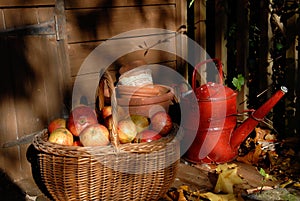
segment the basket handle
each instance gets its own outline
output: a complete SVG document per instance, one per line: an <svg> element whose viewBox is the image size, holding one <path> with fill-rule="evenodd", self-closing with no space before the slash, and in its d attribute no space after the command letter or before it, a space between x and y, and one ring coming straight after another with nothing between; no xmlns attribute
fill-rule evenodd
<svg viewBox="0 0 300 201"><path fill-rule="evenodd" d="M113 80L109 72L105 71L101 78L100 78L97 90L96 99L97 100L98 98L98 104L96 100L96 103L99 111L100 110L101 111L104 107L104 101L105 103L104 96L104 86L106 82L111 98L112 114L112 129L110 133L110 139L111 143L117 150L120 144L117 132L118 118L117 105L117 101L115 92L115 88Z"/></svg>
<svg viewBox="0 0 300 201"><path fill-rule="evenodd" d="M198 69L203 65L210 62L214 62L216 65L216 66L218 69L219 83L221 84L223 83L222 70L222 63L219 59L215 58L211 59L209 59L199 63L195 66L192 77L192 88L195 92L196 88L196 77Z"/></svg>

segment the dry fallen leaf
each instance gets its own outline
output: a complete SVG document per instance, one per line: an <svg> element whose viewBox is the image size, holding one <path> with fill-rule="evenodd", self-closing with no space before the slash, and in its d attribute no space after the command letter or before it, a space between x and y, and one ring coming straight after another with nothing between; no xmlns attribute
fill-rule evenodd
<svg viewBox="0 0 300 201"><path fill-rule="evenodd" d="M235 196L234 194L215 194L211 192L206 192L208 193L203 193L199 195L202 197L208 199L211 201L236 201L238 200Z"/></svg>
<svg viewBox="0 0 300 201"><path fill-rule="evenodd" d="M256 127L255 129L256 137L254 138L254 142L257 143L261 141L265 141L266 140L266 136L271 136L273 137L271 138L276 138L272 135L271 135L271 131L267 129L263 129L259 127ZM271 137L267 137L269 138Z"/></svg>
<svg viewBox="0 0 300 201"><path fill-rule="evenodd" d="M234 165L221 164L216 169L219 173L216 185L214 189L214 192L217 193L221 192L231 194L233 194L233 186L236 184L240 184L244 183L244 182L241 177L237 174L237 167L234 163Z"/></svg>
<svg viewBox="0 0 300 201"><path fill-rule="evenodd" d="M179 192L179 196L177 201L187 201L184 195L184 190L183 189L179 189L178 192Z"/></svg>
<svg viewBox="0 0 300 201"><path fill-rule="evenodd" d="M258 165L258 163L261 157L262 153L262 148L261 144L260 144L256 146L254 151L250 151L249 153L244 156L241 156L237 157L237 161L243 162L247 164L256 165Z"/></svg>

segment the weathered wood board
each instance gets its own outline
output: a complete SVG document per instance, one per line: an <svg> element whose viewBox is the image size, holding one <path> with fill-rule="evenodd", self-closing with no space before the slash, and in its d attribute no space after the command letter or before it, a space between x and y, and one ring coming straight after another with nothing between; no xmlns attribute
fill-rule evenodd
<svg viewBox="0 0 300 201"><path fill-rule="evenodd" d="M38 3L33 1L24 3L25 7L21 7L13 1L10 2L12 3L1 9L0 40L0 56L2 63L2 69L1 80L2 84L0 109L1 113L6 115L1 118L0 125L0 168L15 181L27 177L31 176L30 165L26 157L27 149L31 140L18 143L17 141L30 134L44 128L50 120L61 115L63 104L63 99L64 79L62 74L63 70L62 62L60 58L60 49L56 39L54 27L54 4L44 2L43 7L38 7ZM9 144L13 146L3 146ZM9 142L17 142L11 144Z"/></svg>
<svg viewBox="0 0 300 201"><path fill-rule="evenodd" d="M72 101L73 85L76 79L85 77L85 72L81 70L83 64L87 57L100 45L112 37L133 30L151 28L165 29L175 32L185 21L184 0L146 0L140 1L130 0L126 1L120 0L113 1L101 0L82 1L78 0L46 0L42 1L32 0L19 1L15 0L2 0L0 4L0 57L2 62L0 110L3 115L0 122L0 167L13 181L31 177L30 166L26 155L30 140L31 134L46 127L51 120L57 117L67 116ZM161 64L178 71L178 64L176 54L153 48L145 53L146 49L127 46L129 51L113 59L108 68L114 75L122 64L138 59L143 59L150 64ZM95 92L93 88L99 82L99 69L89 71L88 83L82 85L84 91L90 91L89 104L93 104ZM141 45L147 37L138 34L130 37L143 39ZM180 48L170 44L165 45L171 49L176 51ZM103 65L103 60L98 62ZM109 56L112 52L107 51Z"/></svg>
<svg viewBox="0 0 300 201"><path fill-rule="evenodd" d="M178 4L178 1L174 0L142 0L144 1L129 0L123 1L125 0L113 0L115 1L107 0L92 0L88 1L76 0L66 0L65 3L65 8L68 9L88 8L103 7L123 7L140 6L159 5L167 5L174 4L172 5Z"/></svg>
<svg viewBox="0 0 300 201"><path fill-rule="evenodd" d="M175 6L165 5L167 6L158 6L136 7L123 7L100 9L66 10L66 15L68 38L68 43L83 42L88 41L103 40L107 39L124 32L135 29L150 28L162 28L172 30L176 29L174 20L175 16ZM127 20L123 20L126 18Z"/></svg>
<svg viewBox="0 0 300 201"><path fill-rule="evenodd" d="M18 0L1 0L0 3L0 7L20 7L37 6L44 6L55 5L55 0L23 0L22 1Z"/></svg>

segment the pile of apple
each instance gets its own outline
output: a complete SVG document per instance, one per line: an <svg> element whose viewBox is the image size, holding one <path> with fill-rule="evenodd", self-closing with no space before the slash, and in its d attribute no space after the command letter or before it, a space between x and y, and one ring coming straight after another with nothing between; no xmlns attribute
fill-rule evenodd
<svg viewBox="0 0 300 201"><path fill-rule="evenodd" d="M110 144L109 134L112 128L112 119L111 106L105 106L102 110L100 115L96 114L95 110L88 106L84 105L79 105L70 112L68 119L58 118L51 121L48 126L49 137L47 141L54 143L71 146L106 146ZM169 134L172 129L173 125L172 119L168 113L163 111L161 111L156 113L149 118L141 115L130 115L129 117L119 120L117 126L117 132L120 143L135 143L150 142L161 138Z"/></svg>

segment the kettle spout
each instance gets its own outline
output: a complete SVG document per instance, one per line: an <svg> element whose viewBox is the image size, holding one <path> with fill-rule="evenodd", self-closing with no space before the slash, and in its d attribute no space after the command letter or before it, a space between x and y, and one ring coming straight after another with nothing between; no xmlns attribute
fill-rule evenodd
<svg viewBox="0 0 300 201"><path fill-rule="evenodd" d="M288 91L288 89L284 86L282 86L280 90L279 90L268 100L259 108L247 119L238 127L235 130L232 134L230 142L230 144L233 150L237 150L241 144L248 136L254 129L258 124L270 111L276 104Z"/></svg>

